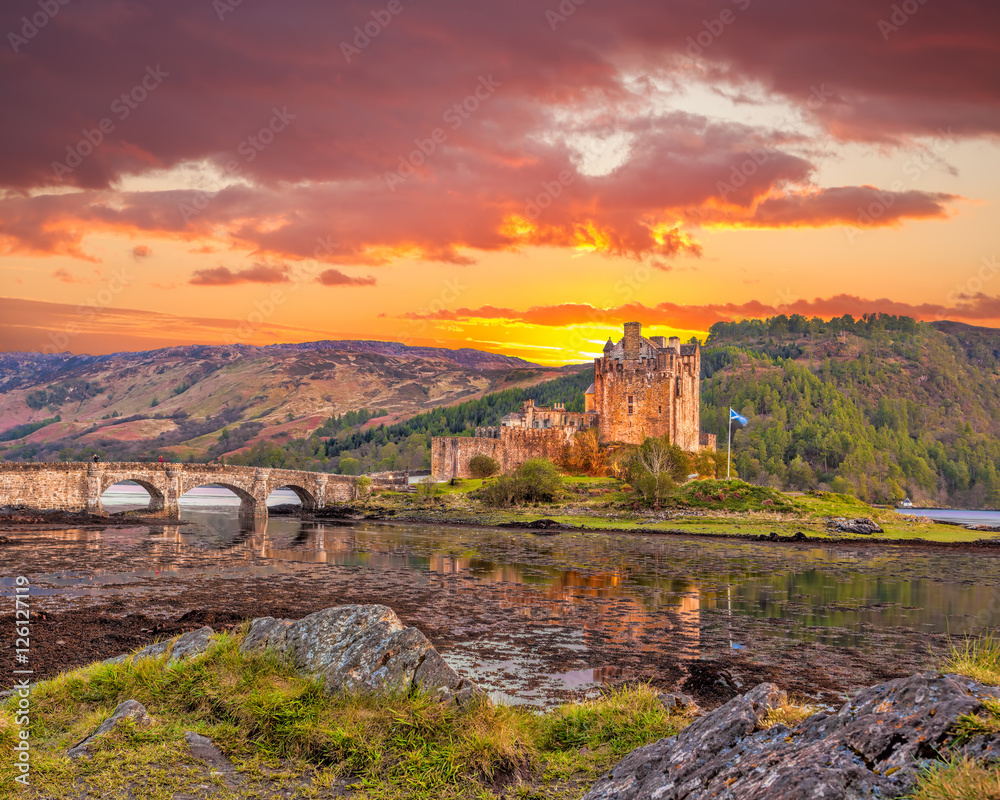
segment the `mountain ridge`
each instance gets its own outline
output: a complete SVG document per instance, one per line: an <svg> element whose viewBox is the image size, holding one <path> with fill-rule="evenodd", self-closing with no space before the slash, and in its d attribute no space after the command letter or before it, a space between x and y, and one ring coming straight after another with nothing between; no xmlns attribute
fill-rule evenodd
<svg viewBox="0 0 1000 800"><path fill-rule="evenodd" d="M532 384L560 372L522 359L465 348L453 350L365 340L340 340L272 345L193 345L93 356L7 352L0 356L0 458L40 459L84 456L102 449L134 458L154 451L180 457L203 457L236 449L259 438L304 436L334 415L362 409L380 410L391 421L507 387Z"/></svg>

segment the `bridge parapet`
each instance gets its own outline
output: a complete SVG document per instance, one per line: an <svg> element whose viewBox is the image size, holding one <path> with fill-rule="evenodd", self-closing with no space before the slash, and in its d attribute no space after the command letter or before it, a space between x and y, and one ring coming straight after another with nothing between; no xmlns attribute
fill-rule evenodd
<svg viewBox="0 0 1000 800"><path fill-rule="evenodd" d="M220 485L232 491L241 499L240 514L248 516L267 516L267 497L276 489L287 488L295 493L305 509L313 510L335 501L345 502L354 498L357 477L286 469L200 464L145 462L30 462L0 462L0 505L22 505L43 509L104 513L101 496L109 487L124 481L132 481L144 487L151 496L150 512L172 518L179 516L179 500L188 490L207 485ZM374 488L397 489L407 484L406 473L383 473L371 476Z"/></svg>

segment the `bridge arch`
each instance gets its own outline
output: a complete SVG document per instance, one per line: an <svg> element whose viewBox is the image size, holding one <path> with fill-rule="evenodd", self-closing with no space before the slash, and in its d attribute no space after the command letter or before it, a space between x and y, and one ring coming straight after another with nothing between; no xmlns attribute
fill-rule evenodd
<svg viewBox="0 0 1000 800"><path fill-rule="evenodd" d="M184 482L183 489L178 498L180 500L191 491L199 488L218 487L226 489L236 495L240 501L240 516L251 516L266 514L266 506L263 500L255 496L244 488L236 484L224 480L208 479L201 482L196 480Z"/></svg>
<svg viewBox="0 0 1000 800"><path fill-rule="evenodd" d="M270 490L268 496L269 497L276 491L280 489L287 489L291 491L295 494L304 510L313 510L317 508L319 504L316 496L310 491L300 485L292 483L282 483L274 482L269 488Z"/></svg>
<svg viewBox="0 0 1000 800"><path fill-rule="evenodd" d="M107 492L114 487L131 483L141 486L149 496L148 511L164 511L166 500L164 491L149 480L138 477L109 476L102 481L101 490L101 506L103 507L105 502L104 498Z"/></svg>
<svg viewBox="0 0 1000 800"><path fill-rule="evenodd" d="M0 505L26 505L33 508L104 513L100 497L111 486L128 480L140 484L153 499L151 509L167 519L179 517L179 497L195 488L213 485L224 487L240 498L240 514L250 516L267 516L267 497L274 489L287 487L299 497L305 508L320 507L332 502L349 500L356 479L350 476L305 471L231 465L157 462L0 462ZM397 489L406 487L406 473L386 473L371 477L378 486Z"/></svg>

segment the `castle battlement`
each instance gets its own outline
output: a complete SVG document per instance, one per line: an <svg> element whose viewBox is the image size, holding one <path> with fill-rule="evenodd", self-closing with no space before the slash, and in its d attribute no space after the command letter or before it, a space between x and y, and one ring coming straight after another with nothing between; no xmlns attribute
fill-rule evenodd
<svg viewBox="0 0 1000 800"><path fill-rule="evenodd" d="M526 401L518 411L505 415L498 426L476 428L476 437L437 437L432 442L432 475L439 480L469 476L468 461L481 452L496 459L504 472L509 472L529 458L539 457L558 458L577 432L597 427L601 443L618 442L641 444L646 437L666 436L685 450L715 449L715 436L700 432L700 348L698 344L681 344L679 337L643 337L640 322L625 323L623 338L616 344L609 338L602 355L594 362L594 381L585 392L584 412L569 412L561 402L549 407L536 406L533 400Z"/></svg>
<svg viewBox="0 0 1000 800"><path fill-rule="evenodd" d="M602 357L595 360L593 410L600 418L600 437L602 442L621 442L639 444L648 436L669 436L671 441L690 451L700 450L700 348L697 344L681 345L679 337L642 337L640 322L625 323L623 339L615 345L609 338Z"/></svg>

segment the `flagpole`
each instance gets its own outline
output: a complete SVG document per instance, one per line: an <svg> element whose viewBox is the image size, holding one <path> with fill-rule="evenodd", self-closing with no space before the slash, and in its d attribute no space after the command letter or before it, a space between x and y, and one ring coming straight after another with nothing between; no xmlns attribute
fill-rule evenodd
<svg viewBox="0 0 1000 800"><path fill-rule="evenodd" d="M731 452L731 437L732 415L732 410L730 407L729 412L728 439L727 444L727 480L731 479L730 478Z"/></svg>

